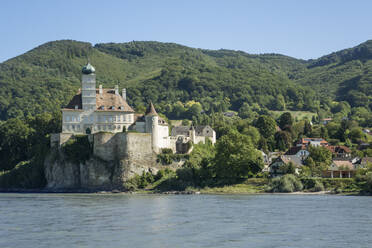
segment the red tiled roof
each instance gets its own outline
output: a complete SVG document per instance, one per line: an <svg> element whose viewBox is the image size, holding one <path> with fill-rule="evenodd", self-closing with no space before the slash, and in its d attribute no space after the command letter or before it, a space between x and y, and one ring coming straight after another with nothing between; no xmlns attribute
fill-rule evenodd
<svg viewBox="0 0 372 248"><path fill-rule="evenodd" d="M325 147L333 153L337 154L346 153L351 153L351 151L348 147L344 146L327 146L329 147Z"/></svg>

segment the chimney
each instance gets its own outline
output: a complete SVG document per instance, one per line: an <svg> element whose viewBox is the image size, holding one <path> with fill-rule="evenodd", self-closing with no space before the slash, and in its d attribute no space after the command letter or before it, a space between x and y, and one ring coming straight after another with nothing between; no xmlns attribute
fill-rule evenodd
<svg viewBox="0 0 372 248"><path fill-rule="evenodd" d="M124 87L122 90L122 96L125 101L127 100L126 97L126 90Z"/></svg>
<svg viewBox="0 0 372 248"><path fill-rule="evenodd" d="M119 95L119 89L118 85L115 85L115 95Z"/></svg>
<svg viewBox="0 0 372 248"><path fill-rule="evenodd" d="M102 85L99 85L99 94L102 95L103 93Z"/></svg>

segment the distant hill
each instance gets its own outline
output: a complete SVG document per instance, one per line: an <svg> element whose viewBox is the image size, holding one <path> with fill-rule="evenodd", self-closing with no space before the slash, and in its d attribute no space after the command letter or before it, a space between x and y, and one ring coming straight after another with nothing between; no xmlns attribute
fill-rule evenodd
<svg viewBox="0 0 372 248"><path fill-rule="evenodd" d="M156 103L160 111L166 113L174 112L177 106L173 105L178 101L185 102L192 100L200 102L205 111L223 111L227 109L238 111L247 106L254 106L263 110L300 110L315 111L334 99L339 101L346 100L353 106L362 106L371 108L372 96L372 40L355 47L327 55L315 60L301 60L278 54L251 55L241 51L196 49L172 43L164 43L148 41L137 41L126 43L108 43L92 45L88 43L68 40L60 40L46 43L24 54L11 59L0 64L0 121L13 117L20 117L45 111L55 111L67 103L80 86L81 68L88 60L96 67L97 81L105 87L112 87L116 84L127 88L129 103L140 110L147 101L151 100Z"/></svg>

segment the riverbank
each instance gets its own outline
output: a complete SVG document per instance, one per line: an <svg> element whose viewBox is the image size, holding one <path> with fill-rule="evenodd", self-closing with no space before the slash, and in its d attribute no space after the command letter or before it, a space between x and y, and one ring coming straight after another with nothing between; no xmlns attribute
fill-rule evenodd
<svg viewBox="0 0 372 248"><path fill-rule="evenodd" d="M354 180L328 179L316 178L318 179L306 179L302 180L307 183L303 190L295 192L288 192L284 193L278 192L273 193L269 192L270 186L270 179L260 178L250 178L239 183L226 185L207 187L185 187L187 188L177 190L171 187L159 187L162 182L156 182L142 189L127 190L119 189L24 189L20 188L8 189L0 189L0 193L54 193L101 194L179 194L233 194L237 195L242 194L287 194L318 195L331 194L354 195L365 195L358 186L357 188ZM321 181L324 186L324 190L315 190L311 183L311 180L316 180Z"/></svg>

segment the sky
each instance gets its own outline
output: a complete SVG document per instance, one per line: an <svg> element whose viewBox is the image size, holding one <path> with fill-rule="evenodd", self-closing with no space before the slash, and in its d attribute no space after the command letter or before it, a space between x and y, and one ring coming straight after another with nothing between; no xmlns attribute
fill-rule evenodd
<svg viewBox="0 0 372 248"><path fill-rule="evenodd" d="M372 38L372 0L308 0L183 0L84 0L0 0L0 62L22 54L48 41L67 39L89 42L93 44L109 42L119 43L133 41L149 41L171 42L197 48L212 49L226 49L239 50L254 54L265 53L278 53L302 59L316 58L343 49L355 46Z"/></svg>

